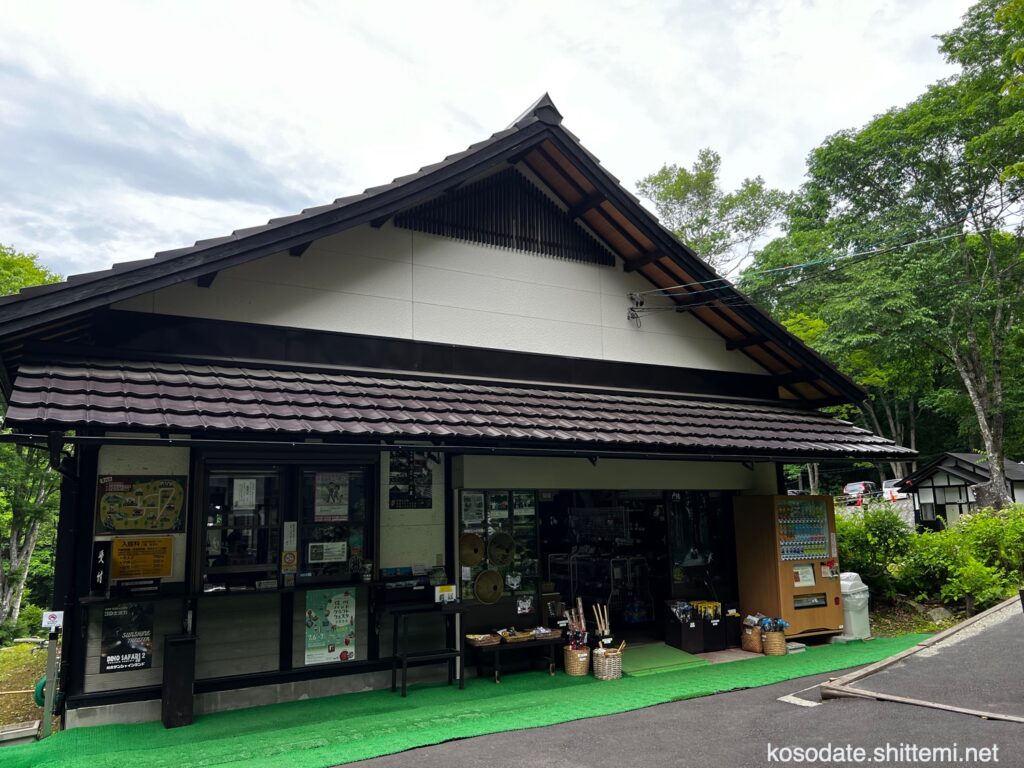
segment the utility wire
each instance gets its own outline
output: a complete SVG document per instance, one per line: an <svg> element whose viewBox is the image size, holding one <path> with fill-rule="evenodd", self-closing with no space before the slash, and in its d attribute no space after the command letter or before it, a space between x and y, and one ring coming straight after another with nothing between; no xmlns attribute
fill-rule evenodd
<svg viewBox="0 0 1024 768"><path fill-rule="evenodd" d="M796 264L762 270L744 271L743 276L749 275L759 276L806 269L816 266L857 259L866 260L866 258L884 254L918 245L933 243L960 237L964 234L960 232L942 236L929 238L832 257ZM667 296L691 296L709 292L720 291L730 287L737 287L727 278L720 277L702 281L697 281L661 288L638 292L631 292L632 296L658 295ZM688 288L701 285L701 290L691 291L684 293L670 293L675 290ZM713 283L726 283L726 285L709 288L703 287Z"/></svg>

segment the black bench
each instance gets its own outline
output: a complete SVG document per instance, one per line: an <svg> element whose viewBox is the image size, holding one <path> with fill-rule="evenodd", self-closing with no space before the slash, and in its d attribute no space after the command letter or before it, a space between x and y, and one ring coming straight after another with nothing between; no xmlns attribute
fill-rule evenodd
<svg viewBox="0 0 1024 768"><path fill-rule="evenodd" d="M520 642L508 643L504 642L493 645L475 646L478 677L482 677L482 671L485 656L492 657L490 663L485 665L493 668L495 683L500 683L502 667L501 660L503 654L540 648L545 650L544 657L548 664L549 674L554 676L557 663L557 649L564 645L564 638L560 637L542 638Z"/></svg>
<svg viewBox="0 0 1024 768"><path fill-rule="evenodd" d="M452 685L457 662L459 666L459 688L464 689L465 676L461 666L464 655L462 636L456 630L454 620L449 627L449 621L463 612L460 604L420 604L391 609L393 620L393 646L391 690L396 692L398 667L401 666L401 694L403 698L407 696L407 677L409 664L447 662L448 669L447 684ZM408 643L408 615L434 613L445 618L445 628L448 636L455 636L455 647L411 651L406 650ZM400 643L399 624L402 628Z"/></svg>

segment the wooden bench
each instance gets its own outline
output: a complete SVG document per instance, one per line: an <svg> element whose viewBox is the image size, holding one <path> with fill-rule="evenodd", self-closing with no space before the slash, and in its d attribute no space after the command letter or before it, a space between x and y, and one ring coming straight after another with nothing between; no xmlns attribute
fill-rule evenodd
<svg viewBox="0 0 1024 768"><path fill-rule="evenodd" d="M483 660L485 656L491 657L490 663L485 665L493 668L495 683L500 683L502 667L502 655L514 652L519 652L534 649L545 649L544 657L548 664L549 674L554 676L557 664L557 649L563 646L566 641L561 636L551 638L544 638L512 643L503 642L499 644L479 646L475 647L478 677L482 677Z"/></svg>

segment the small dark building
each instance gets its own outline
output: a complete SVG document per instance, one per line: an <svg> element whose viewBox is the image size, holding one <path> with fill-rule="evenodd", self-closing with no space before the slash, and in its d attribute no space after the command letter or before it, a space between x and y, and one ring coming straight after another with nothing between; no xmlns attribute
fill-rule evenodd
<svg viewBox="0 0 1024 768"><path fill-rule="evenodd" d="M912 496L914 508L915 524L925 528L934 529L954 524L960 516L969 512L976 506L975 486L989 482L991 478L987 460L982 454L947 452L899 482L900 489ZM1013 501L1024 502L1024 463L1006 460L1004 464L1008 493Z"/></svg>

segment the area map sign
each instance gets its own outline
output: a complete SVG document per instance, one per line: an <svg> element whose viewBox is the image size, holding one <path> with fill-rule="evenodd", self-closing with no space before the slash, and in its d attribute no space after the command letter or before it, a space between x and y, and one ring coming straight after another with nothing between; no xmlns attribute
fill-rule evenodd
<svg viewBox="0 0 1024 768"><path fill-rule="evenodd" d="M184 507L187 478L183 476L102 476L98 478L97 497L97 533L171 533L184 531Z"/></svg>
<svg viewBox="0 0 1024 768"><path fill-rule="evenodd" d="M306 597L305 626L305 665L356 660L355 615L356 602L354 592L344 589L307 590Z"/></svg>

